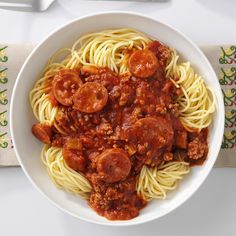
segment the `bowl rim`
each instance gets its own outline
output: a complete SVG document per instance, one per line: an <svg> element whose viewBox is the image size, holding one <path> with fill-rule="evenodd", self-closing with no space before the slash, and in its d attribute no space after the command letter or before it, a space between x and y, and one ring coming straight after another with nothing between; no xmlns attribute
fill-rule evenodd
<svg viewBox="0 0 236 236"><path fill-rule="evenodd" d="M13 124L13 116L14 100L19 81L21 80L22 74L34 53L52 36L58 31L70 26L72 24L83 19L104 15L130 15L143 18L157 22L162 25L170 29L185 39L198 53L204 59L207 64L207 66L213 75L217 78L217 76L209 61L205 55L197 45L188 37L183 33L174 27L166 23L161 20L139 13L131 11L121 11L113 10L111 11L102 11L94 13L88 14L78 17L63 24L52 31L37 44L30 53L21 68L15 81L11 97L10 104L10 111L9 115L10 123L10 131L17 159L19 163L25 174L34 187L47 199L56 207L78 219L86 222L93 223L100 225L113 226L129 226L141 224L155 220L164 216L172 212L190 199L193 194L200 188L211 171L216 160L218 155L215 156L210 165L207 171L203 177L199 180L195 186L194 190L186 197L177 204L170 209L156 217L157 216L152 216L147 218L140 221L107 221L101 222L78 215L64 208L58 203L57 203L46 194L37 184L32 178L24 166L21 160L21 155L19 154L15 139ZM218 96L219 100L218 101L219 110L221 110L218 115L219 115L220 127L216 127L221 135L218 140L219 140L219 144L216 148L216 153L219 154L221 143L223 138L225 114L225 109L223 101L223 96L221 92ZM220 85L218 81L217 87L220 89Z"/></svg>

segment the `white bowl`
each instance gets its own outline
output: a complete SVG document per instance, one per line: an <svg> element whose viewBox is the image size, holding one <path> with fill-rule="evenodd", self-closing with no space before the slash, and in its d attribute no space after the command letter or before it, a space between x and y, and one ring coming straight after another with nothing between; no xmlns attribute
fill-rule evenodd
<svg viewBox="0 0 236 236"><path fill-rule="evenodd" d="M80 219L99 224L118 226L132 225L141 223L156 219L174 210L188 199L200 186L206 178L211 170L217 157L221 144L224 126L224 108L222 95L219 83L214 71L205 56L195 44L178 31L167 25L149 17L134 13L124 12L111 12L95 14L80 18L69 23L55 31L43 40L32 52L24 64L19 74L14 87L10 112L10 117L11 129L14 145L18 159L26 175L30 179L34 186L57 206L66 212ZM210 132L208 158L202 167L194 167L191 172L180 184L176 191L170 192L166 200L156 200L149 203L148 206L141 211L139 216L129 221L109 221L99 215L88 206L86 201L65 192L56 188L47 174L45 166L41 163L40 156L40 152L43 144L33 137L31 131L31 127L35 120L28 99L28 94L45 65L49 57L60 48L65 47L70 47L75 40L82 35L88 32L97 31L104 29L117 27L133 27L153 37L158 39L177 50L184 59L190 61L197 72L204 77L207 85L212 88L216 96L216 110Z"/></svg>

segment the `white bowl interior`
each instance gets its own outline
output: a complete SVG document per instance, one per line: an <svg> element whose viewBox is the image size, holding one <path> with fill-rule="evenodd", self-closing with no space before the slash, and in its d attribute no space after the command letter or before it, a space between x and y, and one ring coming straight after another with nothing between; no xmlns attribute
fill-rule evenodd
<svg viewBox="0 0 236 236"><path fill-rule="evenodd" d="M25 172L34 185L55 204L65 211L81 219L96 223L115 225L130 225L145 222L157 218L166 214L180 205L190 197L198 188L202 183L210 171L217 157L221 142L221 138L223 133L224 117L224 109L222 96L219 84L215 74L206 58L202 53L191 41L175 30L168 26L155 20L140 15L129 13L114 12L93 15L81 18L68 24L56 31L44 40L31 54L24 65L18 77L13 94L11 108L11 129L18 158ZM70 47L76 39L85 33L110 28L116 28L119 27L130 27L135 28L151 36L160 40L170 46L176 48L178 52L182 55L184 60L190 61L197 72L203 76L208 86L212 88L216 96L216 111L212 126L210 131L208 159L203 166L192 168L191 174L186 177L180 184L177 190L168 194L167 200L158 200L150 202L147 207L143 209L138 217L128 221L109 221L104 218L99 216L87 205L86 201L57 189L49 178L46 169L41 162L39 154L43 145L33 137L31 133L31 126L35 121L28 100L28 94L42 70L49 57L60 48L65 47Z"/></svg>

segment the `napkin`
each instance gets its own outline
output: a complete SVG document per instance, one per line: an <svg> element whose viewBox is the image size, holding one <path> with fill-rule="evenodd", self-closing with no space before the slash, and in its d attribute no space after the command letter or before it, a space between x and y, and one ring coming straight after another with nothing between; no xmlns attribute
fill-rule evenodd
<svg viewBox="0 0 236 236"><path fill-rule="evenodd" d="M200 47L203 51L211 63L218 77L224 97L225 113L225 129L220 152L214 167L236 167L236 85L236 46L232 45L225 45L223 46L204 46ZM9 126L9 107L11 95L14 83L18 73L22 65L34 46L29 44L21 45L23 44L4 44L0 46L0 166L12 166L19 165L12 143Z"/></svg>
<svg viewBox="0 0 236 236"><path fill-rule="evenodd" d="M4 44L0 46L0 166L14 166L19 165L14 150L10 133L9 120L9 116L10 100L15 80L19 71L25 60L34 47L33 45L28 44L22 45L24 44L16 45Z"/></svg>
<svg viewBox="0 0 236 236"><path fill-rule="evenodd" d="M219 82L222 90L225 108L225 127L221 149L214 167L236 167L236 85L236 45L225 45L223 46L204 46L200 47L205 54L212 65L218 77Z"/></svg>

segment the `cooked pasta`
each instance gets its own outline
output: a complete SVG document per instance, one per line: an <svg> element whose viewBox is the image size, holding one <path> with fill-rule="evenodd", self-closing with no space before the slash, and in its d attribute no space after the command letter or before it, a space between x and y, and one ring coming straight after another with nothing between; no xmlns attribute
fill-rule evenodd
<svg viewBox="0 0 236 236"><path fill-rule="evenodd" d="M182 87L183 95L178 98L178 102L180 106L179 110L180 112L180 118L183 124L190 132L195 130L199 131L204 128L208 127L211 123L213 114L215 110L215 98L214 94L211 89L206 86L204 81L202 77L196 73L192 67L191 68L190 62L186 62L178 63L179 57L174 49L172 49L172 54L171 59L169 63L166 68L166 75L172 78L172 82L178 87Z"/></svg>
<svg viewBox="0 0 236 236"><path fill-rule="evenodd" d="M208 149L207 142L207 128L211 123L215 107L215 98L212 90L205 85L203 78L194 71L189 62L179 62L179 57L176 51L159 42L152 39L142 33L129 28L103 30L99 32L89 33L80 37L70 48L64 48L55 53L49 60L41 76L30 92L29 99L35 117L39 123L32 126L32 133L46 145L42 148L41 157L50 177L57 187L71 193L88 199L90 206L109 219L130 219L136 216L145 203L153 199L166 199L168 191L176 189L179 181L190 172L190 165L197 163L198 159L205 161ZM128 189L133 197L130 203L139 202L136 206L131 206L131 212L127 211L127 202L123 190L117 194L118 189ZM141 167L136 175L136 179L129 174L137 161L141 161ZM109 209L118 204L123 211L119 214L103 209ZM180 157L178 162L175 158L176 149L184 150L184 155ZM122 125L125 129L123 136L121 130ZM121 203L112 203L118 199Z"/></svg>
<svg viewBox="0 0 236 236"><path fill-rule="evenodd" d="M57 187L84 198L88 198L89 194L90 193L92 188L88 180L81 174L68 167L68 166L63 158L61 148L51 147L45 145L42 150L41 155L41 159L44 164L47 168L49 176Z"/></svg>
<svg viewBox="0 0 236 236"><path fill-rule="evenodd" d="M172 190L173 190L177 187L179 180L181 180L182 179L184 175L188 174L190 172L190 168L188 163L184 162L171 162L158 167L150 168L146 166L143 166L137 181L137 192L148 201L152 200L153 199L165 199L167 196L167 191Z"/></svg>
<svg viewBox="0 0 236 236"><path fill-rule="evenodd" d="M80 64L85 65L92 65L100 67L107 67L117 73L124 73L128 71L126 63L126 51L133 49L143 49L147 44L150 40L148 37L137 31L133 29L127 28L121 28L123 29L107 30L102 31L94 33L87 34L79 38L72 47L72 54L73 56L70 62L70 65L77 66Z"/></svg>
<svg viewBox="0 0 236 236"><path fill-rule="evenodd" d="M115 30L106 30L96 33L88 34L79 38L73 45L71 49L67 48L64 48L55 53L49 60L42 74L42 76L36 83L30 93L29 100L35 117L40 123L51 124L55 118L58 108L51 105L48 94L51 89L51 81L53 77L60 69L67 68L73 69L81 65L93 65L101 67L107 67L118 73L124 73L128 71L125 59L126 51L130 49L143 49L150 40L150 39L139 32L135 30L127 28Z"/></svg>

